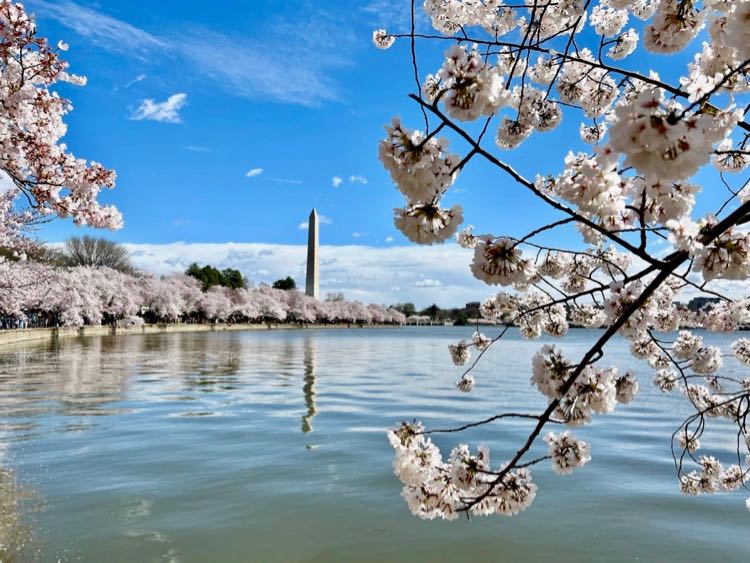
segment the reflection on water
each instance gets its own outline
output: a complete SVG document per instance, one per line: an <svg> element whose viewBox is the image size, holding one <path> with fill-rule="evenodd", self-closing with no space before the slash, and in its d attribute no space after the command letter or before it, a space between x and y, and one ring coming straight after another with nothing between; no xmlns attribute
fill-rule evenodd
<svg viewBox="0 0 750 563"><path fill-rule="evenodd" d="M446 344L471 335L471 328L275 331L74 338L0 352L0 560L105 560L156 561L445 561L466 560L649 561L744 560L749 519L740 497L685 498L677 492L668 439L680 418L682 401L661 395L650 384L651 372L630 360L625 342L616 343L605 352L607 361L637 370L643 390L638 402L575 432L592 443L593 461L577 474L560 479L545 467L534 474L541 491L534 506L518 518L449 523L416 521L404 506L384 430L400 420L418 417L431 426L453 426L502 410L537 410L545 400L529 391L530 358L539 345L514 336L490 353L476 374L477 390L468 396L455 392L454 383L460 370L451 366ZM442 449L450 449L458 440L492 444L495 461L512 454L529 427L521 420L477 429L466 435L435 438ZM563 346L572 356L583 351L596 333L575 330ZM709 345L723 336L705 335Z"/></svg>
<svg viewBox="0 0 750 563"><path fill-rule="evenodd" d="M302 417L301 429L304 434L313 431L312 420L316 413L315 398L315 346L313 338L307 337L304 341L304 382L303 391L305 403L307 407L307 411Z"/></svg>

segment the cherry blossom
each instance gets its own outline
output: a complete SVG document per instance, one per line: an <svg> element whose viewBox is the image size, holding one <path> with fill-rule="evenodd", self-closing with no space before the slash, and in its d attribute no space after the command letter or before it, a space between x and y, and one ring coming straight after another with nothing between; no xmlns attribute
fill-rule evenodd
<svg viewBox="0 0 750 563"><path fill-rule="evenodd" d="M544 439L549 445L549 455L552 460L552 465L555 472L561 475L566 475L571 473L576 469L581 467L591 460L590 447L588 443L584 441L578 440L567 431L557 435L551 432L547 433Z"/></svg>
<svg viewBox="0 0 750 563"><path fill-rule="evenodd" d="M381 49L387 49L391 47L395 41L395 37L388 35L385 29L378 29L373 32L372 41L375 46Z"/></svg>
<svg viewBox="0 0 750 563"><path fill-rule="evenodd" d="M421 76L426 55L410 60L417 84L411 98L424 122L424 134L392 123L379 147L381 160L409 204L397 212L397 221L409 239L423 245L446 241L458 227L440 202L459 174L480 160L500 175L487 188L487 205L496 205L501 234L476 234L471 227L456 235L457 244L474 252L468 270L487 286L503 285L503 291L482 301L478 310L485 324L497 326L451 346L451 356L463 372L456 386L464 393L474 388L474 367L488 361L484 349L507 346L504 336L512 329L528 340L546 335L561 339L561 346L542 345L532 359L529 380L549 405L542 413L502 412L448 432L519 418L529 425L528 437L497 470L491 470L488 447L474 454L467 444L456 446L444 463L427 430L405 424L390 434L397 458L421 469L400 476L409 508L420 517L454 519L459 514L512 514L527 507L538 491L526 471L544 459L551 459L554 471L566 473L591 459L590 446L566 433L543 433L548 424L583 425L637 400L646 373L668 401L683 402L689 413L672 435L677 487L687 494L727 493L741 489L750 472L750 437L744 425L750 394L750 377L727 371L728 364L750 365L750 344L742 337L729 346L712 344L699 330L730 333L750 324L750 300L745 287L750 275L750 177L750 125L745 114L750 104L750 4L747 0L598 0L563 0L543 6L528 0L513 6L497 0L425 0L423 9L439 36L415 31L397 35L446 54L439 69ZM530 180L519 171L514 148L556 128L555 144L575 130L567 158L525 159L522 167L539 169ZM618 334L630 342L630 351L641 367L625 372L604 363L606 344ZM564 354L565 337L571 325L601 329L595 342L582 354ZM537 199L520 210L504 194L514 188ZM522 211L533 225L518 234L506 218ZM509 506L507 496L511 482L523 492L520 504ZM532 458L536 442L547 436L549 456ZM697 295L710 300L696 311L683 305ZM557 127L564 118L578 121L565 131ZM723 424L704 433L715 418ZM469 348L479 351L469 366ZM728 428L729 439L714 439ZM580 140L593 146L580 151ZM631 65L616 65L631 56ZM664 77L649 68L664 68Z"/></svg>
<svg viewBox="0 0 750 563"><path fill-rule="evenodd" d="M504 85L502 74L498 68L484 63L476 47L470 50L458 45L453 45L446 54L445 63L436 76L438 87L436 95L445 105L448 115L462 121L474 120L483 115L492 115L501 107L510 103L511 95Z"/></svg>
<svg viewBox="0 0 750 563"><path fill-rule="evenodd" d="M395 226L411 241L422 244L430 244L444 242L452 237L463 220L462 208L457 205L447 210L431 204L418 204L402 209L395 209Z"/></svg>

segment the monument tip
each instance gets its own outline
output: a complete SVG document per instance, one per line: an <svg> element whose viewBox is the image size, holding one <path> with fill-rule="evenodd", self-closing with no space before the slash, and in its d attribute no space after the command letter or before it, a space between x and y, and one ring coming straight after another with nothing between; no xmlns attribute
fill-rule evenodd
<svg viewBox="0 0 750 563"><path fill-rule="evenodd" d="M308 226L307 272L306 283L306 295L319 299L319 261L318 257L319 247L319 236L318 232L319 226L319 221L316 209L313 208L310 214Z"/></svg>

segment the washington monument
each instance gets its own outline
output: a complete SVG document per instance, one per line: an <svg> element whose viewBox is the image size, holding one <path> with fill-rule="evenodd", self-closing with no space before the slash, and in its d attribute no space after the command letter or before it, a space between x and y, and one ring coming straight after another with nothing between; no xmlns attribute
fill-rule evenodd
<svg viewBox="0 0 750 563"><path fill-rule="evenodd" d="M319 217L314 207L309 217L308 226L307 272L306 279L306 295L319 299L319 237L318 233L319 227Z"/></svg>

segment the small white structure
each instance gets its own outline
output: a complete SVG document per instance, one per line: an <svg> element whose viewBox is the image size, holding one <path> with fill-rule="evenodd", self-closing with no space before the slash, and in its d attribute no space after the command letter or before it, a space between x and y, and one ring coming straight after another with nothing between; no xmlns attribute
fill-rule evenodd
<svg viewBox="0 0 750 563"><path fill-rule="evenodd" d="M318 232L319 228L319 217L314 207L309 217L308 226L307 272L306 275L306 295L319 299L319 236Z"/></svg>
<svg viewBox="0 0 750 563"><path fill-rule="evenodd" d="M412 315L406 318L406 325L414 325L418 326L423 325L429 325L433 324L430 316L424 315Z"/></svg>

